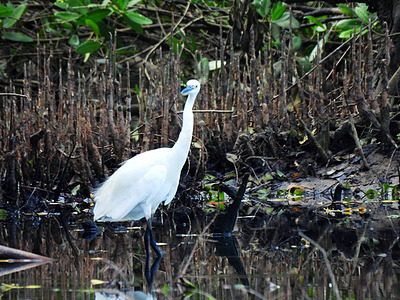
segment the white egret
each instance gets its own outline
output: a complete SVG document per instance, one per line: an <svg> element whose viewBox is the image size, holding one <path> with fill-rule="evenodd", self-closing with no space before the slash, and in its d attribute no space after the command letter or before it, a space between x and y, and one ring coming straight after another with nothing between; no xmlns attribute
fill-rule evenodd
<svg viewBox="0 0 400 300"><path fill-rule="evenodd" d="M160 256L162 255L158 248L153 236L151 219L158 206L162 201L166 205L171 202L176 193L179 182L181 170L185 164L191 144L193 128L193 107L195 99L200 89L200 83L196 80L192 79L187 82L187 86L180 94L189 96L184 107L182 128L178 139L172 148L159 148L142 153L124 162L119 169L112 174L94 193L95 206L94 209L94 220L116 221L121 220L139 220L144 217L147 221L147 228L145 236L147 251L149 239L153 250Z"/></svg>

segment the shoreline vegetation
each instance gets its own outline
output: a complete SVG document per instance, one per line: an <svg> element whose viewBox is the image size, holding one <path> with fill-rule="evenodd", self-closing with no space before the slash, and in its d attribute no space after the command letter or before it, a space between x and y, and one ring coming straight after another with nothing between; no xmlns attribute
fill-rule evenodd
<svg viewBox="0 0 400 300"><path fill-rule="evenodd" d="M263 21L262 26L252 19L252 25L242 29L241 44L237 40L237 24L228 23L234 17L225 14L228 9L219 12L222 19L219 24L210 24L209 15L187 20L187 16L196 5L178 6L185 11L185 16L170 24L171 32L165 29L165 37L144 52L138 50L132 57L121 55L120 42L128 37L124 31L112 34L102 42L103 48L83 56L69 46L65 50L55 46L56 40L19 43L27 53L15 50L7 56L3 49L2 56L7 59L7 71L15 63L15 68L2 78L0 98L0 148L1 200L4 205L15 208L42 206L40 200L57 201L65 198L88 199L93 189L127 159L149 149L172 146L180 131L183 102L179 92L188 77L201 80L202 88L195 106L195 125L191 150L182 177L180 190L187 188L200 189L202 184L210 175L219 180L233 177L235 187L245 173L251 173L255 185L265 186L268 180L316 176L320 167L335 167L354 154L359 158L361 171L371 169L371 164L367 158L372 148L386 155L390 167L396 160L399 129L398 106L393 87L394 77L390 68L391 37L385 25L376 33L376 23L371 21L345 40L329 39L317 21L309 25L315 31L308 43L313 46L313 58L306 62L296 43L300 35L306 44L305 32L275 21L277 11L282 10L280 17L288 16L296 28L294 6L270 6L271 24L261 8L254 3L252 7L243 10L250 23L250 14L257 12ZM142 24L143 30L136 48L145 49L143 39L152 25ZM74 19L69 22L86 33ZM196 28L206 20L210 27ZM231 14L237 14L237 7L231 6ZM152 14L147 11L147 17L155 21ZM206 46L209 35L211 48ZM104 13L103 23L108 23ZM74 13L83 13L76 8ZM188 44L191 36L192 48Z"/></svg>

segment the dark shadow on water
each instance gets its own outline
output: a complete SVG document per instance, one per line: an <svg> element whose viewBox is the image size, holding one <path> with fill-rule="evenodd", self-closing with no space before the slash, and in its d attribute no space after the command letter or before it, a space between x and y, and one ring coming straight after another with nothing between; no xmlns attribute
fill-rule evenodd
<svg viewBox="0 0 400 300"><path fill-rule="evenodd" d="M228 236L224 237L215 237L217 243L215 244L216 252L217 256L227 257L229 264L233 267L241 282L245 287L249 287L249 281L245 269L241 260L239 254L236 243L236 238L233 236Z"/></svg>
<svg viewBox="0 0 400 300"><path fill-rule="evenodd" d="M0 295L6 299L69 299L73 298L92 299L95 291L97 298L114 295L153 295L158 299L168 299L196 295L201 299L211 296L217 299L252 299L256 298L281 299L335 299L331 286L326 263L318 249L300 237L298 231L302 232L324 249L342 296L357 299L384 299L400 297L400 286L397 281L400 276L400 245L399 241L400 221L390 216L398 213L387 208L379 210L379 218L366 217L356 214L339 218L316 214L312 211L289 208L266 212L259 211L253 212L252 217L239 218L232 234L199 234L198 228L204 228L208 225L205 217L194 220L199 226L194 226L184 234L176 235L173 214L163 215L163 225L154 226L155 239L159 242L159 246L165 253L162 259L146 256L143 234L137 223L118 223L118 230L103 231L90 240L82 238L82 224L89 219L87 215L74 215L62 222L55 216L21 218L0 222L0 244L55 258L54 262L0 277L2 283L19 287L2 289ZM242 211L250 211L245 206Z"/></svg>

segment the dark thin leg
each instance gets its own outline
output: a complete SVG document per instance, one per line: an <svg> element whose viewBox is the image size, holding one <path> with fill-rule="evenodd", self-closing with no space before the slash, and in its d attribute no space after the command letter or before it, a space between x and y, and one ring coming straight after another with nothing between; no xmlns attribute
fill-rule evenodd
<svg viewBox="0 0 400 300"><path fill-rule="evenodd" d="M162 257L163 256L157 256L157 257L154 261L150 270L150 255L148 252L146 255L146 264L145 269L146 267L145 274L150 293L152 292L153 288L153 283L155 274L158 268L159 262L161 261Z"/></svg>
<svg viewBox="0 0 400 300"><path fill-rule="evenodd" d="M144 236L146 255L147 253L147 259L150 260L149 242L149 228L147 226Z"/></svg>
<svg viewBox="0 0 400 300"><path fill-rule="evenodd" d="M152 248L156 253L159 257L162 257L162 253L158 247L153 235L151 218L147 220L147 227L146 232L144 237L145 239L145 247L148 254L149 252L149 241Z"/></svg>

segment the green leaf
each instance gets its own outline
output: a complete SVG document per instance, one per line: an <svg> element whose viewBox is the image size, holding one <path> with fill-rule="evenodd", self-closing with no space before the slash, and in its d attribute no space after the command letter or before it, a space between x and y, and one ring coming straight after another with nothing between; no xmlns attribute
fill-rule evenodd
<svg viewBox="0 0 400 300"><path fill-rule="evenodd" d="M348 39L354 34L354 30L345 30L347 31L343 31L339 34L339 38Z"/></svg>
<svg viewBox="0 0 400 300"><path fill-rule="evenodd" d="M135 84L135 92L137 96L140 96L141 95L139 86L137 85L139 84Z"/></svg>
<svg viewBox="0 0 400 300"><path fill-rule="evenodd" d="M286 9L286 7L282 5L283 6L280 6L273 10L272 14L271 15L271 21L273 21L277 20L282 16Z"/></svg>
<svg viewBox="0 0 400 300"><path fill-rule="evenodd" d="M370 189L366 192L366 195L367 199L372 200L370 199L375 199L379 195L377 191Z"/></svg>
<svg viewBox="0 0 400 300"><path fill-rule="evenodd" d="M98 50L101 46L101 45L99 42L90 40L85 42L76 48L76 53L81 54L89 54L94 52Z"/></svg>
<svg viewBox="0 0 400 300"><path fill-rule="evenodd" d="M57 12L54 14L56 17L61 19L65 21L71 21L79 18L81 15L77 13L73 12L65 11L66 12L62 11L64 12Z"/></svg>
<svg viewBox="0 0 400 300"><path fill-rule="evenodd" d="M68 45L74 46L78 46L80 42L79 39L78 35L72 35L68 42L70 44Z"/></svg>
<svg viewBox="0 0 400 300"><path fill-rule="evenodd" d="M131 12L126 14L126 16L133 22L142 25L148 25L153 23L152 20L136 12Z"/></svg>
<svg viewBox="0 0 400 300"><path fill-rule="evenodd" d="M335 28L335 29L340 30L354 30L355 25L356 26L360 26L361 25L361 21L358 19L344 19L346 20L342 20L336 23Z"/></svg>
<svg viewBox="0 0 400 300"><path fill-rule="evenodd" d="M369 19L369 15L368 11L361 7L362 6L358 6L355 8L355 12L360 19L366 24L368 24L370 20Z"/></svg>
<svg viewBox="0 0 400 300"><path fill-rule="evenodd" d="M382 190L385 192L392 186L388 185L390 184L384 183L382 185Z"/></svg>
<svg viewBox="0 0 400 300"><path fill-rule="evenodd" d="M302 38L298 36L294 36L292 40L293 50L294 52L295 50L295 52L300 50L302 43Z"/></svg>
<svg viewBox="0 0 400 300"><path fill-rule="evenodd" d="M127 7L131 7L139 3L141 0L133 0L129 1L128 5L127 6Z"/></svg>
<svg viewBox="0 0 400 300"><path fill-rule="evenodd" d="M220 201L224 201L225 199L225 195L223 191L219 191L218 194L218 200ZM224 207L221 208L224 209Z"/></svg>
<svg viewBox="0 0 400 300"><path fill-rule="evenodd" d="M91 53L85 53L84 56L84 60L82 60L86 63L87 62L89 58Z"/></svg>
<svg viewBox="0 0 400 300"><path fill-rule="evenodd" d="M116 49L116 54L119 55L128 55L138 53L138 50L130 49L133 47L129 46L125 46L127 47L123 47Z"/></svg>
<svg viewBox="0 0 400 300"><path fill-rule="evenodd" d="M5 220L6 218L6 211L4 209L0 209L0 220Z"/></svg>
<svg viewBox="0 0 400 300"><path fill-rule="evenodd" d="M4 18L9 16L13 14L14 10L12 8L4 6L0 6L0 18Z"/></svg>
<svg viewBox="0 0 400 300"><path fill-rule="evenodd" d="M194 51L196 51L198 47L197 46L196 39L192 33L191 38L191 52L194 53L196 52Z"/></svg>
<svg viewBox="0 0 400 300"><path fill-rule="evenodd" d="M323 27L323 24L316 18L312 16L307 16L303 18L307 19L310 20L310 21L318 26Z"/></svg>
<svg viewBox="0 0 400 300"><path fill-rule="evenodd" d="M339 38L341 38L348 39L354 35L355 32L356 34L360 32L361 28L362 27L358 26L357 25L356 30L352 29L347 30L342 32L339 34ZM366 29L363 33L364 34L366 32L368 31Z"/></svg>
<svg viewBox="0 0 400 300"><path fill-rule="evenodd" d="M323 50L323 47L326 43L328 39L329 35L330 34L325 34L321 40L317 43L311 52L309 56L309 61L313 61L316 57L318 53L318 48L321 54Z"/></svg>
<svg viewBox="0 0 400 300"><path fill-rule="evenodd" d="M113 13L112 12L110 9L104 8L100 8L102 9L95 9L91 11L86 15L88 19L89 19L96 23L102 20Z"/></svg>
<svg viewBox="0 0 400 300"><path fill-rule="evenodd" d="M299 66L299 70L303 73L307 72L311 69L312 65L312 63L305 57L298 57L300 58L296 58L296 61Z"/></svg>
<svg viewBox="0 0 400 300"><path fill-rule="evenodd" d="M307 16L304 18L309 20L316 25L317 25L317 29L316 27L317 32L322 32L326 31L327 28L326 25L322 24L318 19L312 16Z"/></svg>
<svg viewBox="0 0 400 300"><path fill-rule="evenodd" d="M84 0L65 0L63 1L70 5L68 6L71 8L73 8L78 7L86 5L88 1Z"/></svg>
<svg viewBox="0 0 400 300"><path fill-rule="evenodd" d="M274 179L273 175L269 172L266 172L261 178L262 181L265 182L269 181Z"/></svg>
<svg viewBox="0 0 400 300"><path fill-rule="evenodd" d="M127 15L123 15L123 18L127 25L133 29L138 33L140 34L143 33L143 29L142 26L135 22L130 19Z"/></svg>
<svg viewBox="0 0 400 300"><path fill-rule="evenodd" d="M11 40L17 42L33 42L34 40L34 39L20 32L2 32L2 38L4 39Z"/></svg>
<svg viewBox="0 0 400 300"><path fill-rule="evenodd" d="M74 187L71 191L71 193L73 196L77 196L79 190L81 186L78 184L78 185Z"/></svg>
<svg viewBox="0 0 400 300"><path fill-rule="evenodd" d="M64 10L68 9L69 6L68 3L66 3L61 1L57 1L53 4L56 6L62 9L66 9Z"/></svg>
<svg viewBox="0 0 400 300"><path fill-rule="evenodd" d="M164 295L164 296L168 296L169 292L169 287L167 283L165 283L162 288L161 290Z"/></svg>
<svg viewBox="0 0 400 300"><path fill-rule="evenodd" d="M23 14L24 14L27 9L27 6L24 4L19 5L17 8L14 9L13 15L12 13L11 17L16 19L19 20Z"/></svg>
<svg viewBox="0 0 400 300"><path fill-rule="evenodd" d="M98 37L100 33L99 28L95 22L90 19L86 19L85 21L86 25L88 25L96 35Z"/></svg>
<svg viewBox="0 0 400 300"><path fill-rule="evenodd" d="M289 29L290 27L293 29L297 29L301 26L300 25L299 21L292 16L291 16L289 12L284 12L282 16L277 20L276 20L272 22L282 28Z"/></svg>
<svg viewBox="0 0 400 300"><path fill-rule="evenodd" d="M215 178L216 177L208 173L206 173L203 179L203 180L208 181L214 180Z"/></svg>
<svg viewBox="0 0 400 300"><path fill-rule="evenodd" d="M396 219L398 219L400 216L400 215L388 215L387 218Z"/></svg>
<svg viewBox="0 0 400 300"><path fill-rule="evenodd" d="M129 0L112 0L112 4L113 3L120 9L125 11L129 2Z"/></svg>
<svg viewBox="0 0 400 300"><path fill-rule="evenodd" d="M298 196L302 196L304 193L305 192L301 189L295 189L295 192L294 190L293 195Z"/></svg>
<svg viewBox="0 0 400 300"><path fill-rule="evenodd" d="M255 195L259 200L265 200L269 197L267 196L271 193L271 189L261 188L257 190L257 194L256 192Z"/></svg>
<svg viewBox="0 0 400 300"><path fill-rule="evenodd" d="M338 4L337 6L339 7L342 12L351 17L355 17L354 11L350 8L349 7L348 5L344 4Z"/></svg>
<svg viewBox="0 0 400 300"><path fill-rule="evenodd" d="M87 14L89 11L89 9L86 2L89 2L86 0L83 1L79 0L64 0L64 2L66 2L68 4L67 9L76 11L82 15Z"/></svg>
<svg viewBox="0 0 400 300"><path fill-rule="evenodd" d="M177 33L183 42L185 46L189 49L191 49L189 50L193 53L196 52L192 50L192 43L190 43L186 37L186 36L182 31L178 31ZM192 37L193 39L193 36Z"/></svg>
<svg viewBox="0 0 400 300"><path fill-rule="evenodd" d="M271 1L269 0L254 0L252 4L257 12L259 14L264 18L267 16L270 10L271 6Z"/></svg>
<svg viewBox="0 0 400 300"><path fill-rule="evenodd" d="M15 8L12 14L3 21L3 28L9 28L15 24L21 17L26 10L27 8L28 7L24 4L22 4Z"/></svg>
<svg viewBox="0 0 400 300"><path fill-rule="evenodd" d="M210 63L209 61L205 56L200 63L203 71L203 74L208 74L210 71Z"/></svg>
<svg viewBox="0 0 400 300"><path fill-rule="evenodd" d="M282 190L278 190L277 193L277 197L283 197L287 195L287 190L285 189L280 189Z"/></svg>
<svg viewBox="0 0 400 300"><path fill-rule="evenodd" d="M181 278L181 281L183 285L189 288L191 288L195 289L196 287L196 285L191 282L187 279L185 278Z"/></svg>
<svg viewBox="0 0 400 300"><path fill-rule="evenodd" d="M284 178L285 176L283 172L278 169L276 171L277 176L281 178Z"/></svg>
<svg viewBox="0 0 400 300"><path fill-rule="evenodd" d="M279 61L277 61L274 63L273 64L273 69L275 73L275 76L279 76L281 72L282 67L282 63L279 59Z"/></svg>
<svg viewBox="0 0 400 300"><path fill-rule="evenodd" d="M182 46L178 39L174 37L173 36L172 43L174 54L176 56L178 56L178 52L180 54L182 51Z"/></svg>

